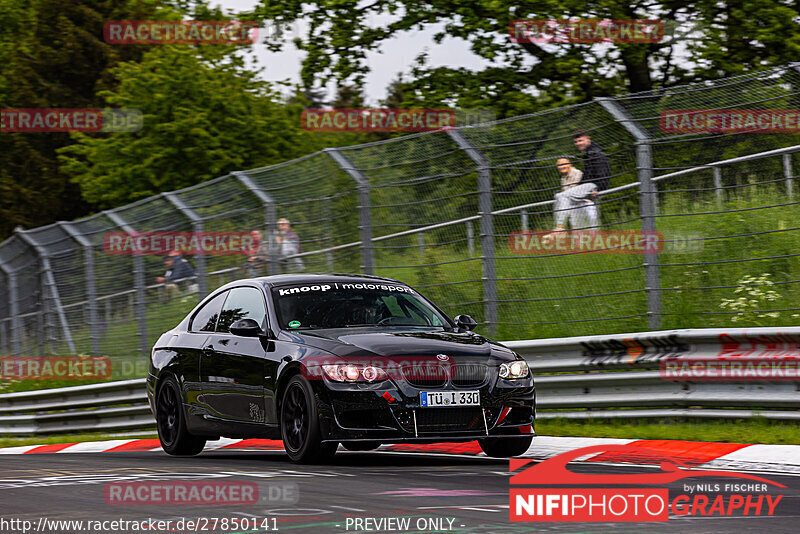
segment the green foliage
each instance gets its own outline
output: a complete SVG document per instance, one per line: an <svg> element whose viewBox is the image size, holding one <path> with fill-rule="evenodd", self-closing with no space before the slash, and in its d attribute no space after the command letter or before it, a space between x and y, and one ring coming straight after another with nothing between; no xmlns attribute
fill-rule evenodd
<svg viewBox="0 0 800 534"><path fill-rule="evenodd" d="M27 2L0 0L0 102L3 108L37 108L60 107L66 108L101 107L102 99L97 96L97 91L113 86L114 81L109 75L109 69L121 61L138 59L143 49L132 46L112 47L103 42L103 25L106 20L158 18L160 12L155 1L85 2L77 0L34 0ZM16 225L37 226L58 219L70 219L86 213L88 207L81 197L80 192L58 168L56 151L72 141L67 133L0 133L0 236L8 235Z"/></svg>
<svg viewBox="0 0 800 534"><path fill-rule="evenodd" d="M564 104L625 92L638 92L682 83L696 78L714 78L733 72L742 72L795 61L800 54L800 35L796 30L799 11L797 3L761 1L713 2L686 3L667 0L633 4L620 0L586 2L575 0L524 2L435 0L423 3L400 0L385 0L367 3L314 0L306 3L263 0L249 15L285 25L302 18L309 21L307 35L294 41L306 54L301 75L305 87L311 88L331 81L361 85L370 69L366 54L378 50L382 43L401 34L444 23L434 38L438 43L459 39L468 42L473 53L489 64L478 72L458 67L431 67L424 51L417 59L408 82L402 82L402 91L393 83L392 94L403 93L402 105L449 105L465 108L491 108L504 118ZM658 43L556 44L514 43L509 36L509 22L522 19L660 19L664 24L666 36ZM693 61L677 60L688 46ZM277 41L271 43L277 50L284 44ZM374 20L388 21L381 25L374 24Z"/></svg>
<svg viewBox="0 0 800 534"><path fill-rule="evenodd" d="M247 70L239 57L216 52L199 53L192 47L166 46L148 51L139 63L131 62L120 65L112 71L119 80L118 90L101 93L110 107L137 108L144 114L144 127L138 132L96 136L73 134L77 144L61 150L63 169L74 177L86 199L100 207L111 207L164 191L185 187L237 170L269 164L301 155L308 142L308 134L300 130L296 110L282 106L268 84L256 79L255 73Z"/></svg>

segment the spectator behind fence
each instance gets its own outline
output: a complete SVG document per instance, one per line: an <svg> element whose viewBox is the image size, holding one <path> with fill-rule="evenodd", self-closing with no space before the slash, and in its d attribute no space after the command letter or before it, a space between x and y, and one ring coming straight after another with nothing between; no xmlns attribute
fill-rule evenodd
<svg viewBox="0 0 800 534"><path fill-rule="evenodd" d="M596 143L592 141L590 136L584 130L578 130L573 134L574 144L583 154L583 183L592 183L596 184L598 193L608 189L611 174L609 162L607 157ZM592 195L596 198L597 194Z"/></svg>
<svg viewBox="0 0 800 534"><path fill-rule="evenodd" d="M301 272L305 270L305 266L299 257L289 257L301 252L300 240L297 234L292 231L289 220L285 218L278 219L278 233L276 236L276 242L278 246L278 252L282 271L287 272Z"/></svg>
<svg viewBox="0 0 800 534"><path fill-rule="evenodd" d="M572 165L570 159L566 157L562 157L557 160L557 168L561 175L562 191L555 195L554 217L556 226L555 231L563 231L565 221L569 219L571 229L576 229L588 226L597 226L597 210L592 198L597 192L597 185L593 183L583 183L584 173ZM588 225L583 223L588 219Z"/></svg>
<svg viewBox="0 0 800 534"><path fill-rule="evenodd" d="M195 276L194 270L190 263L183 258L178 251L172 251L163 259L166 270L163 276L156 277L156 281L165 284L167 294L177 294L180 288L178 283L184 280ZM187 288L191 290L197 285L187 283Z"/></svg>
<svg viewBox="0 0 800 534"><path fill-rule="evenodd" d="M250 232L253 242L258 244L255 253L247 258L245 265L247 272L250 277L254 277L262 275L263 267L269 262L269 245L268 240L263 239L263 233L259 230L255 229Z"/></svg>

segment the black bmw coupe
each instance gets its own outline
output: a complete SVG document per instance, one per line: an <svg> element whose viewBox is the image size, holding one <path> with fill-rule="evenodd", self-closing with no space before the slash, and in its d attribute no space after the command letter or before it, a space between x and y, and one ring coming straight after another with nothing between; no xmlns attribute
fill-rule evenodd
<svg viewBox="0 0 800 534"><path fill-rule="evenodd" d="M194 455L202 451L207 441L221 438L282 438L287 455L295 462L323 461L334 454L340 444L348 450L370 450L386 443L464 442L477 439L486 455L504 457L523 454L530 446L534 434L535 402L534 380L526 362L507 348L473 332L476 322L466 314L451 318L411 287L392 279L362 275L297 274L238 280L213 291L173 329L163 334L153 348L146 388L163 450L172 455Z"/></svg>

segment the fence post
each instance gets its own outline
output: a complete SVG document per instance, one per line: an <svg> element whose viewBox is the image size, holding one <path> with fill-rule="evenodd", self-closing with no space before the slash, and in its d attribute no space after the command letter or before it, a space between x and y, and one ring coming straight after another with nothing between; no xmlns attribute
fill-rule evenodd
<svg viewBox="0 0 800 534"><path fill-rule="evenodd" d="M21 349L19 319L18 292L16 273L9 265L4 262L2 257L0 257L0 268L6 276L8 284L8 305L10 324L9 331L9 335L11 339L11 348L13 356L20 356L22 351Z"/></svg>
<svg viewBox="0 0 800 534"><path fill-rule="evenodd" d="M467 243L468 249L468 253L470 257L474 255L475 250L474 243L474 231L472 221L467 221L466 224Z"/></svg>
<svg viewBox="0 0 800 534"><path fill-rule="evenodd" d="M133 257L133 267L134 281L137 298L137 310L139 330L139 349L140 353L145 355L149 353L147 334L146 297L145 292L146 288L143 256L136 253ZM131 226L117 213L113 210L110 210L101 212L105 215L115 224L128 234L132 236L136 236L136 230Z"/></svg>
<svg viewBox="0 0 800 534"><path fill-rule="evenodd" d="M62 306L58 288L53 273L48 252L45 247L20 227L16 227L15 233L36 252L41 262L42 268L42 278L41 282L42 292L42 299L45 300L49 297L51 299L61 327L68 350L71 354L75 354L75 348L68 323L66 319L66 315ZM56 347L51 344L51 351L55 351Z"/></svg>
<svg viewBox="0 0 800 534"><path fill-rule="evenodd" d="M81 246L84 252L84 267L88 304L90 333L91 355L100 355L100 338L96 291L96 281L94 265L94 251L91 241L72 226L71 222L60 222L55 223L60 227Z"/></svg>
<svg viewBox="0 0 800 534"><path fill-rule="evenodd" d="M793 178L792 171L791 154L787 153L783 155L783 169L784 173L787 195L791 200L793 197Z"/></svg>
<svg viewBox="0 0 800 534"><path fill-rule="evenodd" d="M200 237L204 231L203 218L192 209L174 192L166 192L161 195L186 217L190 220L194 232ZM196 272L198 287L198 302L202 300L207 293L206 266L206 260L205 255L198 253L196 260Z"/></svg>
<svg viewBox="0 0 800 534"><path fill-rule="evenodd" d="M249 191L261 202L264 208L264 216L266 231L264 238L268 240L267 253L268 253L267 268L269 275L278 274L277 252L275 249L273 239L277 230L277 218L275 202L273 198L256 184L249 175L242 171L235 171L230 173Z"/></svg>
<svg viewBox="0 0 800 534"><path fill-rule="evenodd" d="M721 176L721 168L718 166L713 166L713 176L716 195L717 201L721 202L723 198L722 196L723 194Z"/></svg>
<svg viewBox="0 0 800 534"><path fill-rule="evenodd" d="M327 153L350 177L354 179L357 185L359 198L358 208L362 255L362 269L365 274L374 274L375 261L374 258L374 249L372 239L371 211L370 188L369 180L360 170L355 168L351 161L335 148L325 148L323 151Z"/></svg>
<svg viewBox="0 0 800 534"><path fill-rule="evenodd" d="M488 160L459 130L451 129L446 132L477 166L478 191L479 195L480 237L482 253L483 287L484 309L489 335L495 335L498 320L497 309L497 295L495 261L495 241L493 225L492 204L492 187L491 174Z"/></svg>
<svg viewBox="0 0 800 534"><path fill-rule="evenodd" d="M655 185L652 180L653 176L652 151L650 136L637 122L630 117L625 109L612 98L603 97L595 99L616 121L632 135L635 140L637 164L637 173L640 191L640 213L642 230L650 235L657 230L656 218L657 202ZM659 253L645 252L644 257L645 277L649 322L649 329L656 330L660 329L661 309L660 275L659 270Z"/></svg>

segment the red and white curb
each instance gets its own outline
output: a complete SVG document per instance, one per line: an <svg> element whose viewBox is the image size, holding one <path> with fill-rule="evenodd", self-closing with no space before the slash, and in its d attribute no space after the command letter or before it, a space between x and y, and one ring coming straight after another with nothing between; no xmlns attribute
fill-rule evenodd
<svg viewBox="0 0 800 534"><path fill-rule="evenodd" d="M576 449L596 445L621 445L628 444L653 450L657 455L650 457L635 453L606 452L588 456L583 461L651 465L657 465L665 458L673 459L692 467L743 470L774 471L800 474L800 445L775 445L741 444L672 440L646 440L537 436L524 457L542 460ZM158 439L119 439L115 440L41 445L34 445L0 448L0 455L55 453L161 452ZM399 444L382 446L378 451L394 453L410 453L484 456L476 441L464 443L417 444ZM276 440L256 439L222 439L207 443L204 452L217 450L234 451L283 451L282 442Z"/></svg>

